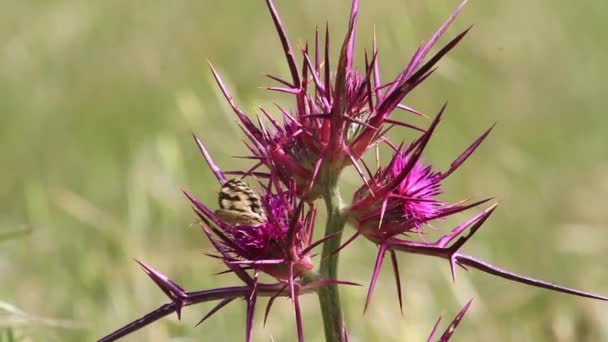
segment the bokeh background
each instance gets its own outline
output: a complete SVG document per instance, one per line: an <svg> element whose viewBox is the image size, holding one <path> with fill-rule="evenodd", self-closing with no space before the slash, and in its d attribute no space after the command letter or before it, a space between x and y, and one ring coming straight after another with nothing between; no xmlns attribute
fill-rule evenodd
<svg viewBox="0 0 608 342"><path fill-rule="evenodd" d="M4 0L0 9L0 341L92 341L160 306L167 299L132 261L134 257L154 266L188 289L206 289L238 282L230 276L212 276L223 267L202 254L210 250L180 189L189 189L207 203L214 204L218 185L199 155L190 135L193 130L202 137L221 166L230 170L249 165L230 156L246 154L236 123L210 76L206 61L212 61L230 86L239 105L251 112L276 102L289 106L289 98L260 88L271 83L263 74L287 75L287 69L263 0L147 1ZM446 183L444 200L496 196L502 205L464 250L514 271L608 295L608 145L607 128L608 30L608 1L519 0L511 1L471 1L446 37L454 36L473 23L476 27L440 65L439 69L406 103L431 114L449 100L448 112L424 159L443 168L491 123L498 122L496 129L473 157ZM447 262L416 256L400 256L407 311L400 315L390 271L383 273L370 309L362 315L365 287L342 289L352 341L424 341L440 314L449 320L470 297L474 305L454 337L454 341L608 341L608 304L527 287L473 271L460 270L456 285L451 282ZM451 0L362 0L358 39L360 48L370 47L374 28L378 38L383 77L386 81L405 65L417 45L431 34L459 3ZM193 327L211 305L186 308L182 322L168 317L124 339L128 341L238 341L244 338L244 302L234 302L197 329ZM294 45L313 38L314 27L329 21L334 43L341 42L350 5L348 0L275 1ZM342 253L340 278L368 284L376 249L360 240ZM278 301L266 327L256 320L255 341L294 341L294 322L288 301ZM308 296L303 301L307 341L324 340L316 297ZM357 177L349 170L343 179L346 190L357 185ZM409 136L395 131L394 140ZM333 44L334 62L339 47Z"/></svg>

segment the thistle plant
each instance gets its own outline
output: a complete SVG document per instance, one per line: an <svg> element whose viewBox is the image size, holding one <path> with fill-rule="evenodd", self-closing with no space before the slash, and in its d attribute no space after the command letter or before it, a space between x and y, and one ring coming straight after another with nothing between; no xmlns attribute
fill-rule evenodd
<svg viewBox="0 0 608 342"><path fill-rule="evenodd" d="M99 341L113 341L174 312L179 316L183 307L205 302L218 303L201 319L201 323L236 299L243 299L247 306L244 337L251 342L256 305L260 297L267 297L264 321L269 316L273 302L280 297L287 297L292 302L298 341L305 341L299 296L317 293L327 342L348 341L347 325L343 317L339 286L359 285L338 277L339 254L356 239L364 239L377 246L378 252L367 290L366 309L370 301L387 253L393 270L399 305L403 308L397 253L412 253L447 259L455 282L457 266L476 270L509 280L550 290L601 300L608 298L514 273L462 252L461 248L489 218L498 206L489 199L446 202L439 199L443 183L474 153L494 128L487 128L443 171L424 161L425 150L440 124L447 109L444 104L424 128L393 118L394 111L403 110L419 116L426 115L404 104L405 97L433 73L441 59L461 41L469 29L457 35L431 56L431 51L464 7L464 1L432 36L417 49L403 70L388 82L380 79L379 55L375 38L359 69L355 66L354 57L359 1L353 0L346 33L333 71L328 28L322 34L316 29L314 42L301 45L299 63L272 0L266 0L289 69L289 79L268 76L278 84L267 89L292 95L295 101L292 108L277 107L278 118L263 108L258 115L247 114L237 106L229 90L211 64L211 71L221 91L233 110L247 139L245 146L254 165L246 170L223 171L197 136L193 138L218 183L219 195L218 206L201 202L191 192L185 192L201 228L214 250L209 256L226 265L225 273L233 273L240 283L233 286L192 292L187 291L151 266L138 261L145 272L169 298L170 302L105 337ZM477 211L433 242L425 238L428 229L436 222L465 211ZM353 167L361 178L360 185L349 201L343 199L339 186L342 170ZM437 337L438 324L430 331L429 340L448 341L470 306L468 302L441 336ZM387 149L392 157L384 164L377 158L376 165L368 165L363 157L380 149ZM386 133L395 129L408 130L416 136L412 141L392 141ZM325 230L314 239L315 228L318 224L318 202L323 202L326 208ZM259 279L262 272L274 280L266 284ZM248 184L256 184L257 192Z"/></svg>

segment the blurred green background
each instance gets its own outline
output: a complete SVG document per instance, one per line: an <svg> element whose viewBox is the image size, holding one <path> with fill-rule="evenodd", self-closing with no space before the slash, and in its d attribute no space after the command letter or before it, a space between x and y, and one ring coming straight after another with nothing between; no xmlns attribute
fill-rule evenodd
<svg viewBox="0 0 608 342"><path fill-rule="evenodd" d="M249 112L278 103L290 106L289 98L259 88L272 83L263 74L287 75L287 69L264 1L83 1L67 0L45 1L2 1L0 21L0 335L8 342L9 331L21 341L92 341L164 304L167 300L131 259L146 261L191 291L238 283L232 276L212 276L223 268L202 253L212 250L194 223L194 217L179 189L190 189L208 204L214 204L218 185L200 157L190 135L193 130L202 137L223 169L235 169L249 164L229 157L246 153L235 121L211 78L205 60L212 61L231 88L238 103ZM414 92L407 103L431 114L449 100L447 115L424 157L442 169L490 124L498 122L497 128L468 163L448 180L444 200L496 196L502 205L464 250L508 269L583 289L608 295L608 161L607 114L608 44L606 40L608 1L519 0L511 1L471 1L447 36L452 37L473 23L474 29L423 86ZM405 254L400 258L407 312L401 317L390 272L383 272L369 311L362 315L366 287L343 289L351 341L424 341L439 314L449 320L470 297L474 305L454 337L454 341L608 341L608 304L527 287L473 271L459 271L457 284L451 282L447 262ZM417 45L431 34L459 3L449 0L362 0L358 39L360 50L371 45L373 30L377 32L383 78L388 81L405 64ZM197 329L193 327L211 305L186 308L181 323L172 315L128 337L124 341L238 341L244 338L244 302L234 302ZM275 1L294 45L313 38L315 24L331 23L334 60L345 29L350 2L346 0ZM294 341L294 320L288 301L279 300L265 329L261 324L262 304L255 325L255 341ZM360 240L342 253L340 278L368 284L376 249ZM307 341L323 341L317 298L308 295L303 301ZM345 175L345 187L355 187L358 177L350 170Z"/></svg>

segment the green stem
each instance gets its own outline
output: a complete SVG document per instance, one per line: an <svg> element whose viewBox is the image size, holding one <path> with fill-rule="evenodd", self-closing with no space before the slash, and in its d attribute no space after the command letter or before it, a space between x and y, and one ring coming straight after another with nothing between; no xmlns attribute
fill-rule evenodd
<svg viewBox="0 0 608 342"><path fill-rule="evenodd" d="M337 234L333 238L325 242L323 245L320 268L319 271L324 278L333 280L337 279L338 273L338 263L339 257L337 253L332 255L340 246L342 233L345 223L345 219L342 213L342 202L337 181L337 175L331 175L328 169L324 178L323 196L327 209L327 218L325 236L332 234ZM334 284L322 287L318 290L319 300L321 308L325 334L327 342L344 342L344 323L342 309L337 285Z"/></svg>

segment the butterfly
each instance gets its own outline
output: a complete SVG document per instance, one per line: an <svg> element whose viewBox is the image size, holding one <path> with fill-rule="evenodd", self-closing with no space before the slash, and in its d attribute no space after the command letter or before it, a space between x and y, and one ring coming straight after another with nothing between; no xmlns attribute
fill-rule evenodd
<svg viewBox="0 0 608 342"><path fill-rule="evenodd" d="M259 226L264 224L267 220L266 215L259 196L251 189L247 183L240 179L230 179L223 185L218 194L219 209L214 212L224 223L252 226Z"/></svg>

